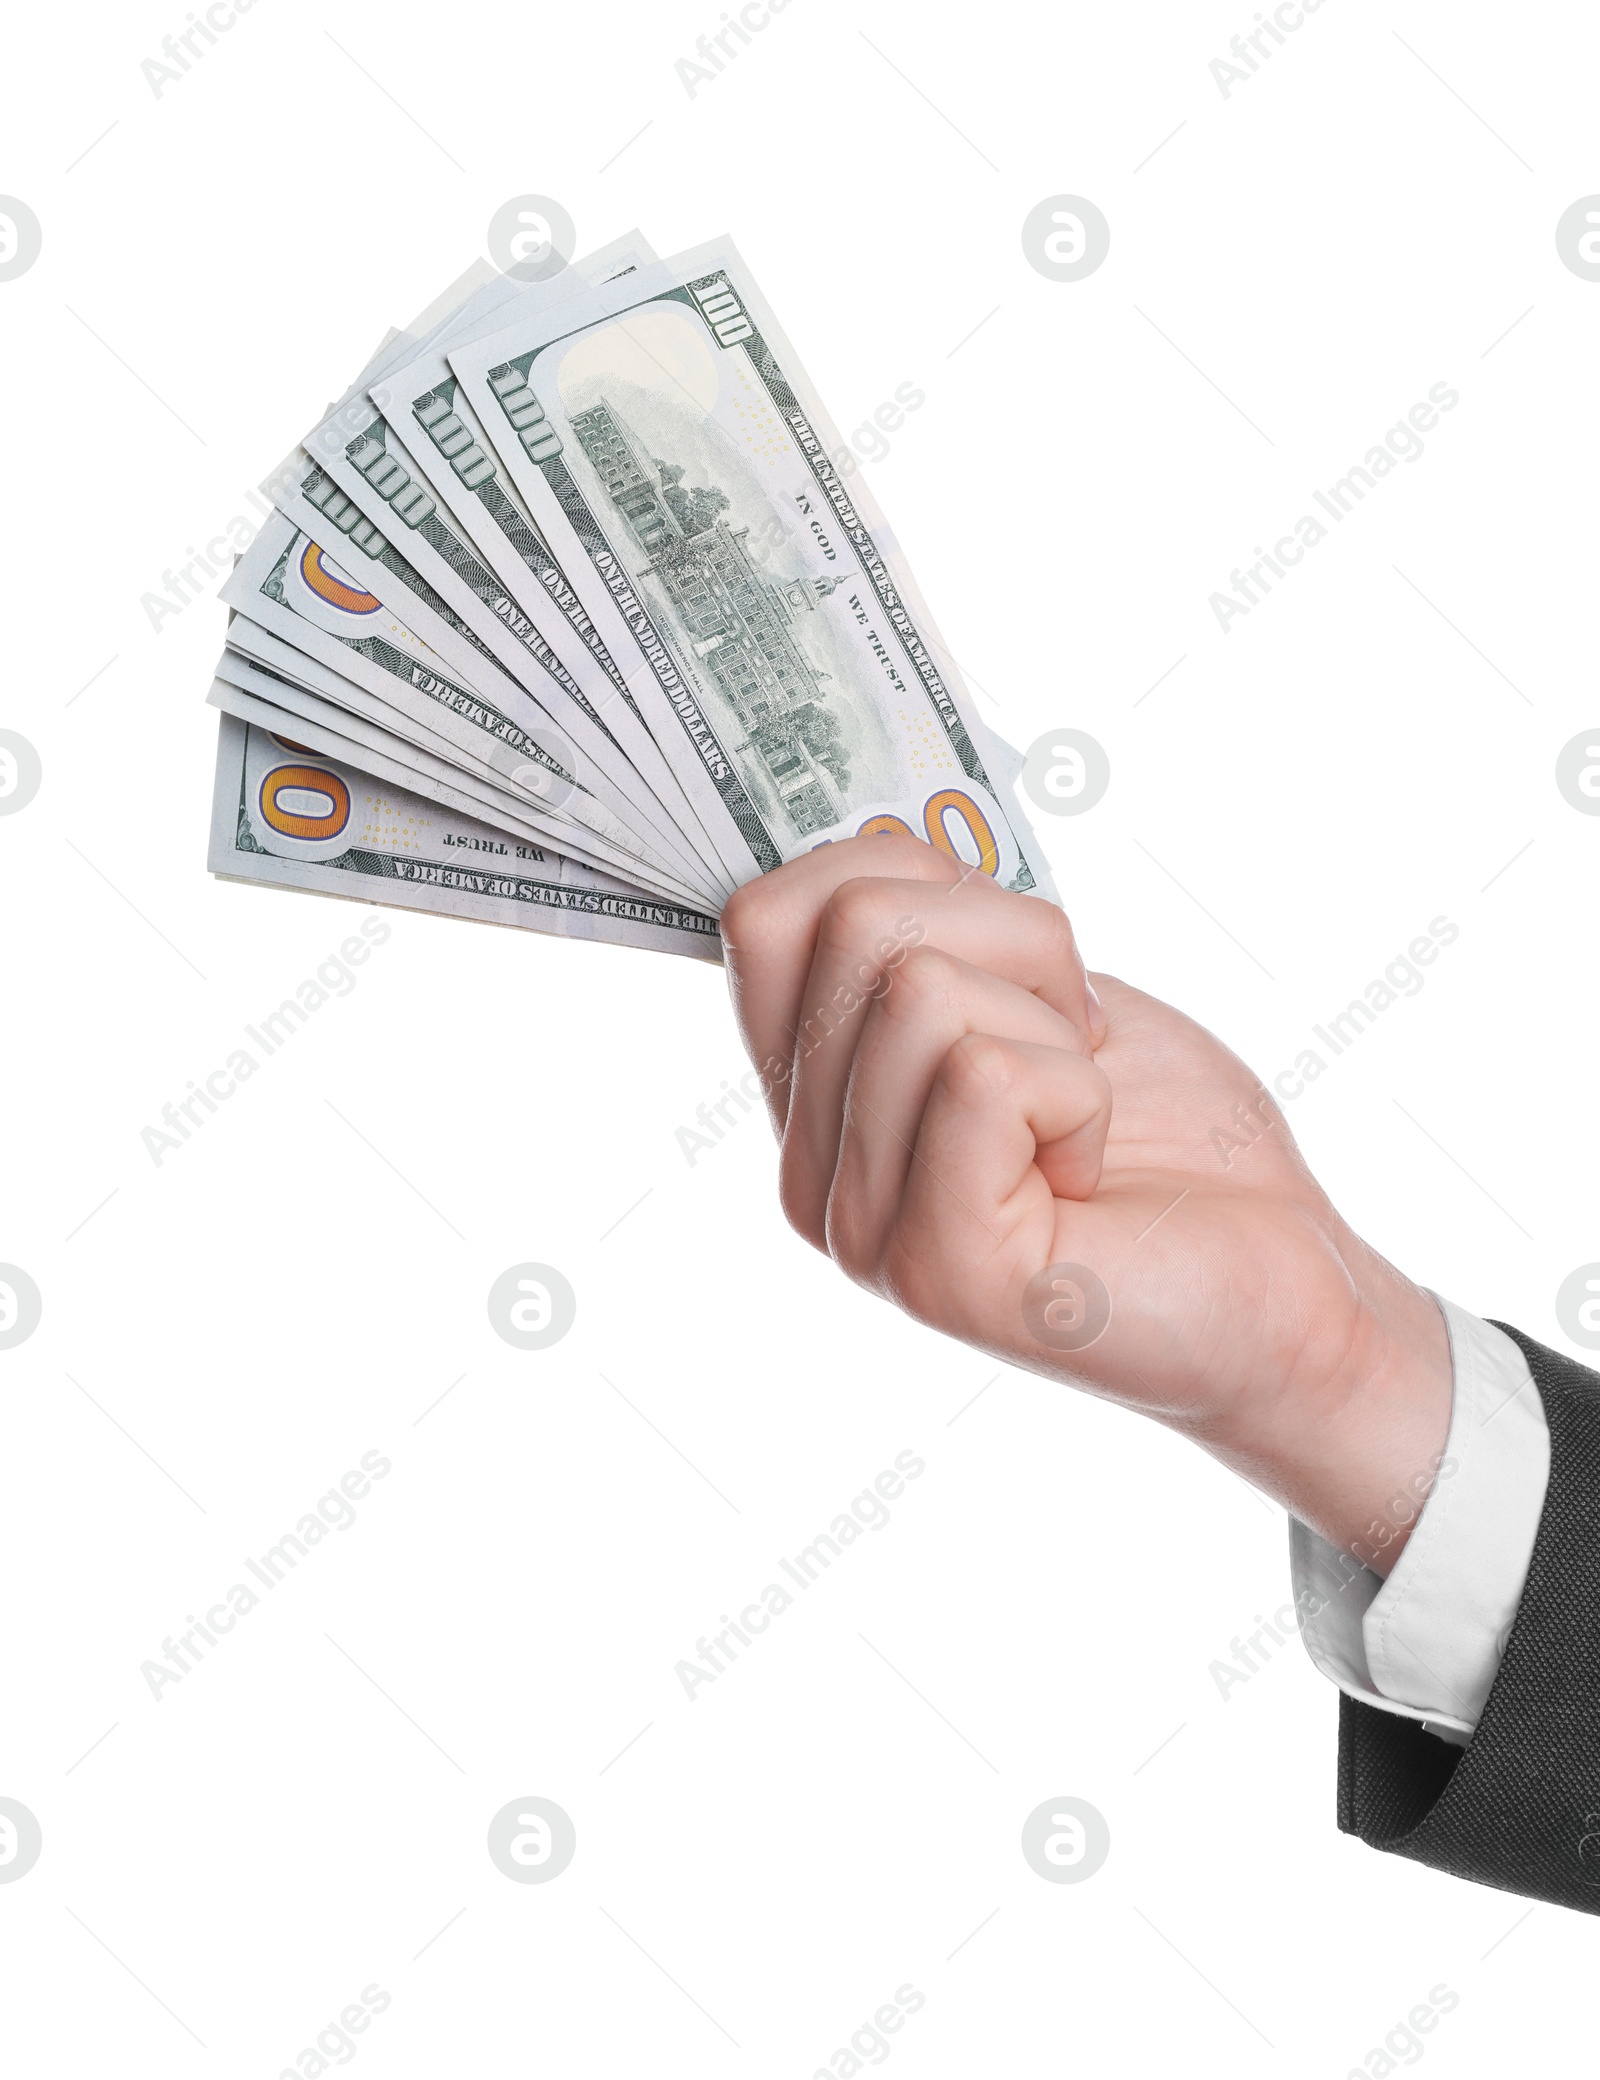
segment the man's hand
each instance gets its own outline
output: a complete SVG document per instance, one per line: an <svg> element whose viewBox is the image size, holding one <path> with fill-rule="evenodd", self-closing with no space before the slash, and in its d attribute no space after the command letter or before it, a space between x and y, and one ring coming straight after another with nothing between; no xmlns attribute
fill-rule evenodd
<svg viewBox="0 0 1600 2080"><path fill-rule="evenodd" d="M1398 1555L1443 1453L1452 1400L1449 1340L1437 1305L1348 1229L1309 1172L1275 1103L1237 1056L1183 1014L1109 976L1087 977L1066 917L1038 897L1015 896L921 842L881 835L826 846L739 891L724 910L723 932L736 1008L782 1143L782 1200L790 1222L853 1277L929 1324L1014 1364L1076 1383L1179 1428L1318 1530L1385 1573Z"/></svg>

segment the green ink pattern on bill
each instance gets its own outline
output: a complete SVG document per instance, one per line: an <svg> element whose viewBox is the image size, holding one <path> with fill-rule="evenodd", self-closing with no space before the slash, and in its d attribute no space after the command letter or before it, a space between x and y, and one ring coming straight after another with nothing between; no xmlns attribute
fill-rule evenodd
<svg viewBox="0 0 1600 2080"><path fill-rule="evenodd" d="M218 875L529 929L561 937L591 939L719 962L722 949L715 918L686 906L661 901L537 845L512 840L491 826L458 816L252 723L221 716L209 865Z"/></svg>
<svg viewBox="0 0 1600 2080"><path fill-rule="evenodd" d="M1020 822L988 773L956 667L936 639L883 520L829 459L840 443L733 247L724 244L583 292L448 354L452 366L544 536L587 600L608 597L633 646L630 685L650 674L658 691L651 728L684 736L758 869L861 829L906 829L1019 890L1039 886Z"/></svg>
<svg viewBox="0 0 1600 2080"><path fill-rule="evenodd" d="M405 329L391 329L368 365L264 485L277 508L222 589L233 615L209 699L222 712L211 860L217 873L718 959L717 913L733 888L806 852L862 833L901 832L1014 890L1054 896L1013 793L1021 761L983 722L885 521L743 261L726 239L663 263L635 232L548 281L522 285L473 267Z"/></svg>

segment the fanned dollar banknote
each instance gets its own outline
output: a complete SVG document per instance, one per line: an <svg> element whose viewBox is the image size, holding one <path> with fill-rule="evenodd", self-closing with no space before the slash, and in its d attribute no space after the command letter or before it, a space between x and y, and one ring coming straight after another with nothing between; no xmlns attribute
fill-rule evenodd
<svg viewBox="0 0 1600 2080"><path fill-rule="evenodd" d="M814 847L866 832L908 833L1018 892L1052 893L1012 787L1019 760L983 724L881 514L739 253L724 239L664 262L636 233L536 283L473 268L379 352L263 487L277 507L222 591L233 614L209 698L221 711L209 865L216 874L717 960L717 912L734 887Z"/></svg>

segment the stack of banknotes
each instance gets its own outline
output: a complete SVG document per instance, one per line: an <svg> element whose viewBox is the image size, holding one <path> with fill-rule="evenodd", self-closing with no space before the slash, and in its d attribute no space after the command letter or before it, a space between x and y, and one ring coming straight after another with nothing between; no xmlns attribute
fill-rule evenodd
<svg viewBox="0 0 1600 2080"><path fill-rule="evenodd" d="M664 262L636 235L532 282L479 265L380 351L263 488L275 509L222 588L232 616L209 700L222 712L209 864L218 875L717 960L719 911L735 887L803 852L862 832L911 832L1012 890L1051 893L1032 837L1014 802L1019 757L986 727L929 617L895 541L740 255L725 239Z"/></svg>

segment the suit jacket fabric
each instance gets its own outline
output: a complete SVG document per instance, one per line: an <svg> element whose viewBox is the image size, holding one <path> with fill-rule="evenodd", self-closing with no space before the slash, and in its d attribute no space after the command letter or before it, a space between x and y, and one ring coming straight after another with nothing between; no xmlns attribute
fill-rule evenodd
<svg viewBox="0 0 1600 2080"><path fill-rule="evenodd" d="M1451 1747L1410 1719L1340 1695L1338 1823L1371 1846L1489 1886L1600 1915L1600 1375L1499 1323L1527 1358L1551 1433L1550 1477L1525 1585L1483 1713L1466 1747Z"/></svg>

